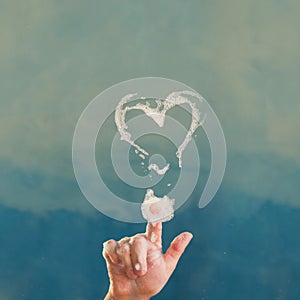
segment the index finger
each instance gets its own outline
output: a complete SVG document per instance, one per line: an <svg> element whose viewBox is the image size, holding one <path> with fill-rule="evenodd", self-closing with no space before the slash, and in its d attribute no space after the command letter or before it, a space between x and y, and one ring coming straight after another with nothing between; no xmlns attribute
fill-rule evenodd
<svg viewBox="0 0 300 300"><path fill-rule="evenodd" d="M162 246L162 222L152 223L153 222L148 222L146 230L146 235L148 240L153 243L156 244L160 247Z"/></svg>

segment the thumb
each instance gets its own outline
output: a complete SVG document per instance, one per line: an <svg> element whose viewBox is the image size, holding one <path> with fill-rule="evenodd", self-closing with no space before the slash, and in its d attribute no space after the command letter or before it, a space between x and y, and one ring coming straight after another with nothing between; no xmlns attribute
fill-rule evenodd
<svg viewBox="0 0 300 300"><path fill-rule="evenodd" d="M170 273L171 274L174 270L181 256L193 237L194 236L190 233L188 232L184 232L182 233L176 237L175 237L167 251L164 256L167 267Z"/></svg>

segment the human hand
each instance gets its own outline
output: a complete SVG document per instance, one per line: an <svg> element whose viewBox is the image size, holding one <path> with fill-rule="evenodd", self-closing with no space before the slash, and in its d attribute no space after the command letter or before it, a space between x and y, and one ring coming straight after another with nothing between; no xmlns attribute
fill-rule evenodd
<svg viewBox="0 0 300 300"><path fill-rule="evenodd" d="M191 233L187 232L183 232L174 239L165 254L162 253L162 241L161 237L162 231L162 223L157 223L154 225L149 222L145 233L138 234L132 237L126 237L117 242L114 240L109 240L104 243L103 251L103 255L106 261L110 283L109 291L105 299L108 300L131 300L135 299L144 300L149 299L160 292L167 282L174 270L178 262L186 247L193 237Z"/></svg>

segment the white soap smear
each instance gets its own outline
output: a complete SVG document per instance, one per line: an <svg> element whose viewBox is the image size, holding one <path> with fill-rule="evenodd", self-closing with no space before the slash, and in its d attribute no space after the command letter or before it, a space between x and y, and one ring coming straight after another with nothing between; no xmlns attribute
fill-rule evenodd
<svg viewBox="0 0 300 300"><path fill-rule="evenodd" d="M155 196L153 191L152 189L148 189L141 207L142 214L145 219L149 222L153 223L160 222L165 222L171 220L174 216L174 206L175 200L171 199L167 196L161 197L163 198L157 197Z"/></svg>
<svg viewBox="0 0 300 300"><path fill-rule="evenodd" d="M152 108L149 103L150 102L136 104L131 106L126 105L136 94L129 94L123 97L116 108L115 113L115 121L122 140L126 141L134 147L135 147L135 152L142 158L149 155L147 151L135 143L131 136L131 134L127 131L128 127L126 123L126 115L128 111L135 110L141 110L156 123L159 127L163 127L165 121L165 117L168 110L177 105L187 104L191 107L192 118L190 127L182 143L178 148L176 155L178 158L178 164L181 169L182 165L182 154L191 139L194 132L205 121L205 117L200 121L200 112L194 103L185 97L184 95L192 96L203 102L203 98L197 93L190 91L179 91L170 93L165 100L155 99L156 107ZM157 168L153 168L157 173L161 172L161 169ZM145 97L141 98L145 100Z"/></svg>
<svg viewBox="0 0 300 300"><path fill-rule="evenodd" d="M168 169L169 169L170 165L171 164L167 164L164 168L159 168L159 166L155 164L151 164L148 167L148 169L149 171L153 170L157 172L157 174L161 175L165 174Z"/></svg>
<svg viewBox="0 0 300 300"><path fill-rule="evenodd" d="M145 159L145 156L144 155L140 153L139 156L143 159Z"/></svg>

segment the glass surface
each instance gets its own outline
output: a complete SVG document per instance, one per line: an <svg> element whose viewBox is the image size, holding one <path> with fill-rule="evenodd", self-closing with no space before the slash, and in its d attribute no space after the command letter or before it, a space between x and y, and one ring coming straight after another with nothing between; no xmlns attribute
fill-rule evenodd
<svg viewBox="0 0 300 300"><path fill-rule="evenodd" d="M164 251L177 233L187 230L194 234L194 238L184 254L168 284L154 299L253 300L300 300L300 241L299 236L300 214L300 140L299 135L300 117L299 85L300 71L300 2L291 0L201 1L93 1L17 1L0 0L0 249L0 300L103 299L108 287L108 279L105 263L101 255L102 243L110 238L119 239L145 230L145 224L127 224L110 219L94 209L81 193L73 173L71 151L74 129L81 112L94 97L113 84L136 77L155 76L170 78L185 83L202 94L216 113L223 127L228 149L227 167L222 185L212 202L202 210L198 208L198 200L207 177L208 145L203 134L203 142L200 146L201 170L198 188L189 201L176 212L173 220L164 224L163 235ZM128 199L135 196L128 190ZM119 190L115 192L121 194L126 190Z"/></svg>

